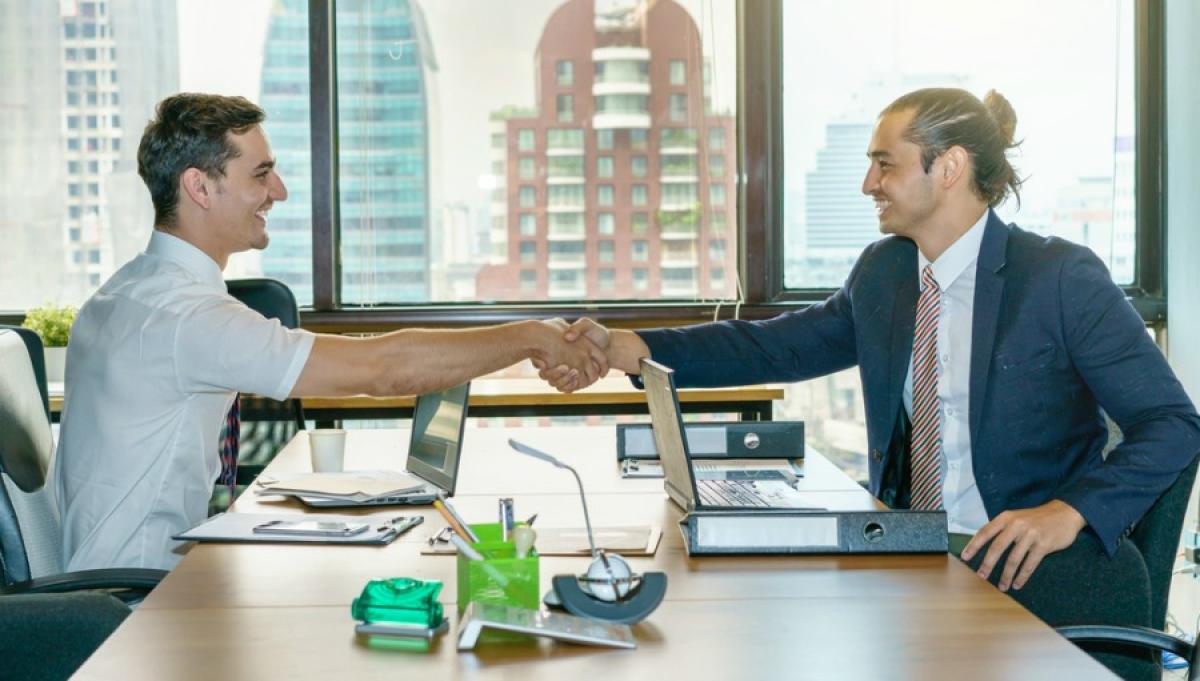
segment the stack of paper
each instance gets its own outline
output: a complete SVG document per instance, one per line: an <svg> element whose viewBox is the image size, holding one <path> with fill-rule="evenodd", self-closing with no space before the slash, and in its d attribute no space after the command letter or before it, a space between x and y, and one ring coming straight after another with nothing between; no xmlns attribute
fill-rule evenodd
<svg viewBox="0 0 1200 681"><path fill-rule="evenodd" d="M426 486L422 480L405 472L391 471L349 471L332 473L307 473L281 479L259 478L256 495L278 495L325 499L357 503L365 503L377 499L412 493L422 490Z"/></svg>

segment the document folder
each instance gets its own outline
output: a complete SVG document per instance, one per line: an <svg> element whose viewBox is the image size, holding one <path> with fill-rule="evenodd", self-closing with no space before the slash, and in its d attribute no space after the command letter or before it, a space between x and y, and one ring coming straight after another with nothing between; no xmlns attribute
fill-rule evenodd
<svg viewBox="0 0 1200 681"><path fill-rule="evenodd" d="M919 553L944 553L949 549L945 512L938 511L693 511L679 521L688 555Z"/></svg>

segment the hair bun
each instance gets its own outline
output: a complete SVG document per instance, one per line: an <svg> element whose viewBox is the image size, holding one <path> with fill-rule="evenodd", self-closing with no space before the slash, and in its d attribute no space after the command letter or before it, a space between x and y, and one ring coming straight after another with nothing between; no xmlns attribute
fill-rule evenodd
<svg viewBox="0 0 1200 681"><path fill-rule="evenodd" d="M1012 147L1017 121L1015 111L1007 99L995 90L993 89L988 91L983 100L985 106L996 121L1007 145Z"/></svg>

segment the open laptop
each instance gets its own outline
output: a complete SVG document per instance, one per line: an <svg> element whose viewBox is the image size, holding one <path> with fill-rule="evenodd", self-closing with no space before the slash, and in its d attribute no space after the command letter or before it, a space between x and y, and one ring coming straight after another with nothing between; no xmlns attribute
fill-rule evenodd
<svg viewBox="0 0 1200 681"><path fill-rule="evenodd" d="M468 408L469 382L443 391L418 396L414 407L411 435L403 475L411 476L413 486L401 493L359 501L296 495L302 502L312 507L354 507L403 504L412 505L430 504L439 497L454 495L461 456L464 430ZM389 480L399 476L391 474Z"/></svg>
<svg viewBox="0 0 1200 681"><path fill-rule="evenodd" d="M649 359L641 359L640 366L653 428L655 443L664 471L664 486L670 498L686 511L720 509L738 510L755 509L800 509L813 508L789 482L764 476L762 471L751 469L740 479L698 479L688 452L688 446L682 435L684 431L673 375L673 370Z"/></svg>

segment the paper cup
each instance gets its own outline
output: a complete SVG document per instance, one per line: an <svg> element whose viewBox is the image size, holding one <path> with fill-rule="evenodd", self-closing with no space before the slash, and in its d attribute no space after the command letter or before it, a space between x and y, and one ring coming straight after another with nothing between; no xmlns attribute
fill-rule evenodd
<svg viewBox="0 0 1200 681"><path fill-rule="evenodd" d="M317 429L308 431L309 435L312 467L313 472L339 472L343 470L346 431L342 429Z"/></svg>

